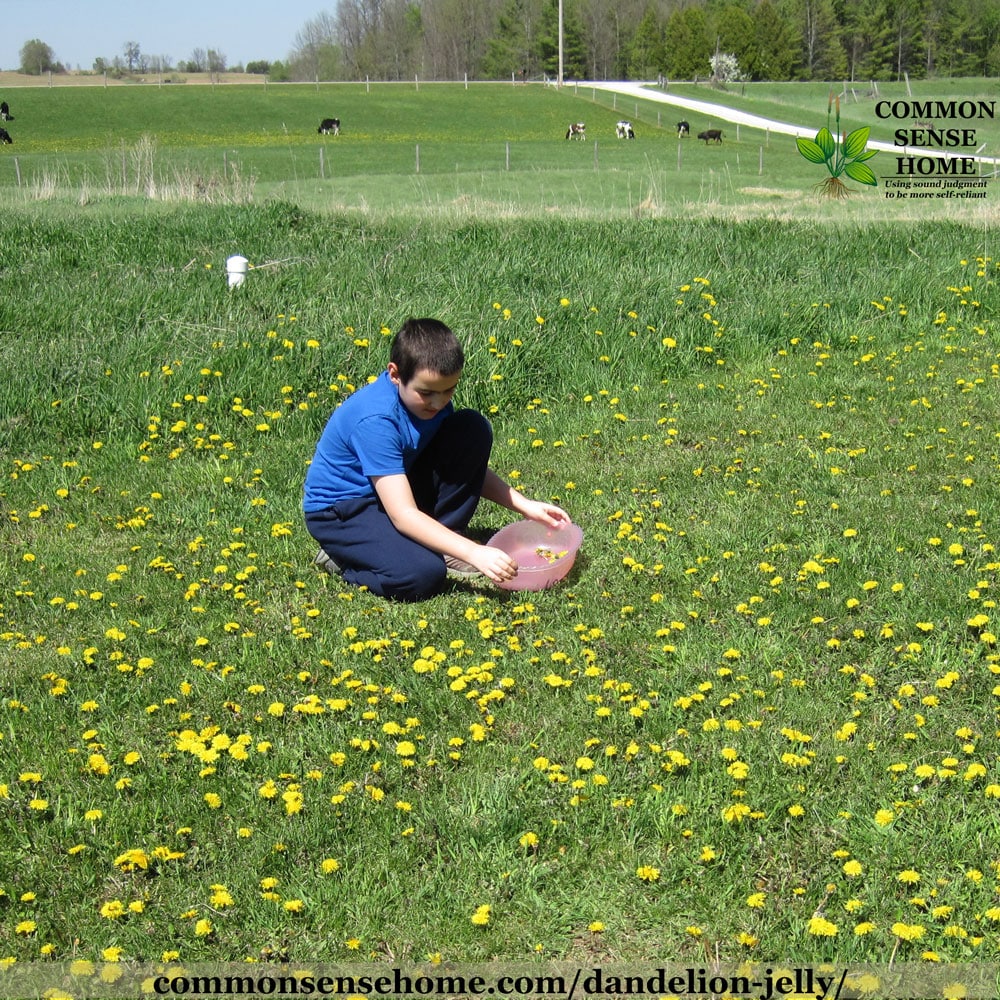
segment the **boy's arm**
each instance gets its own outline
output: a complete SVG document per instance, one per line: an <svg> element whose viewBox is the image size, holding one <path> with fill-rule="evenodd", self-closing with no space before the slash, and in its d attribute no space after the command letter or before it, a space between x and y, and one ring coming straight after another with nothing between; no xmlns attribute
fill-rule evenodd
<svg viewBox="0 0 1000 1000"><path fill-rule="evenodd" d="M526 518L544 523L552 527L556 527L571 520L570 516L561 508L553 504L532 500L526 497L499 477L492 469L488 469L481 492L481 496L506 508L521 514Z"/></svg>
<svg viewBox="0 0 1000 1000"><path fill-rule="evenodd" d="M405 474L374 477L372 481L378 498L394 526L400 533L435 551L470 563L495 582L512 579L517 571L517 564L508 554L499 549L479 544L450 529L419 509L414 499L409 481Z"/></svg>

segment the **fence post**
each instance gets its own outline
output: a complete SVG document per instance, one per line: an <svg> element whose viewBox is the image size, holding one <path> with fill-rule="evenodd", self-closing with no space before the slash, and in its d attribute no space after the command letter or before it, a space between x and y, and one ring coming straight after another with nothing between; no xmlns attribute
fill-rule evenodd
<svg viewBox="0 0 1000 1000"><path fill-rule="evenodd" d="M599 141L595 140L594 145L594 166L595 172L599 170L598 147L598 142Z"/></svg>
<svg viewBox="0 0 1000 1000"><path fill-rule="evenodd" d="M510 143L509 140L506 144L505 163L505 169L509 172L510 166Z"/></svg>
<svg viewBox="0 0 1000 1000"><path fill-rule="evenodd" d="M20 167L18 157L14 156L14 163L17 182L17 186L19 189L22 185L22 181Z"/></svg>
<svg viewBox="0 0 1000 1000"><path fill-rule="evenodd" d="M763 174L763 145L759 149L759 168L758 172L760 176Z"/></svg>
<svg viewBox="0 0 1000 1000"><path fill-rule="evenodd" d="M321 146L319 150L320 168L320 173L321 179L325 179L325 159L324 154L325 152L324 147Z"/></svg>
<svg viewBox="0 0 1000 1000"><path fill-rule="evenodd" d="M416 145L415 162L415 171L418 175L420 172L420 149L419 144Z"/></svg>

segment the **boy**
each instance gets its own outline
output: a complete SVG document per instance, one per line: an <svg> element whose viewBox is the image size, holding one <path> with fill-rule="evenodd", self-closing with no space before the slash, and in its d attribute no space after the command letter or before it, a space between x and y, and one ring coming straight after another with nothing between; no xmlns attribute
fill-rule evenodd
<svg viewBox="0 0 1000 1000"><path fill-rule="evenodd" d="M408 319L393 338L388 366L375 381L354 392L333 412L322 434L306 476L303 506L307 528L321 546L317 564L378 595L405 600L420 600L440 591L448 574L470 576L480 573L497 583L514 577L517 563L504 551L475 542L464 534L481 497L552 527L571 520L557 505L530 500L507 484L488 467L493 431L487 419L473 409L455 410L451 401L464 367L464 352L455 334L438 319Z"/></svg>

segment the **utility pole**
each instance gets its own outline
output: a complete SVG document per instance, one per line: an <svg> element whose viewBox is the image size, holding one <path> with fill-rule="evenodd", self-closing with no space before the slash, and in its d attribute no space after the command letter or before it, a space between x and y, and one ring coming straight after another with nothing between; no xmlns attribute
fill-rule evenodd
<svg viewBox="0 0 1000 1000"><path fill-rule="evenodd" d="M564 80L564 31L563 0L559 0L558 5L558 65L557 86L562 87Z"/></svg>

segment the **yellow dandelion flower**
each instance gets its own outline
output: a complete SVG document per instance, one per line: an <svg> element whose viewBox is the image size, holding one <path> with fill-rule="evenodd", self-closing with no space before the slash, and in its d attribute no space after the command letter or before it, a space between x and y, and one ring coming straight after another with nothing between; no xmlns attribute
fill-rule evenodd
<svg viewBox="0 0 1000 1000"><path fill-rule="evenodd" d="M838 929L836 924L820 916L814 916L809 921L807 927L808 932L815 936L820 936L831 937L836 936Z"/></svg>

